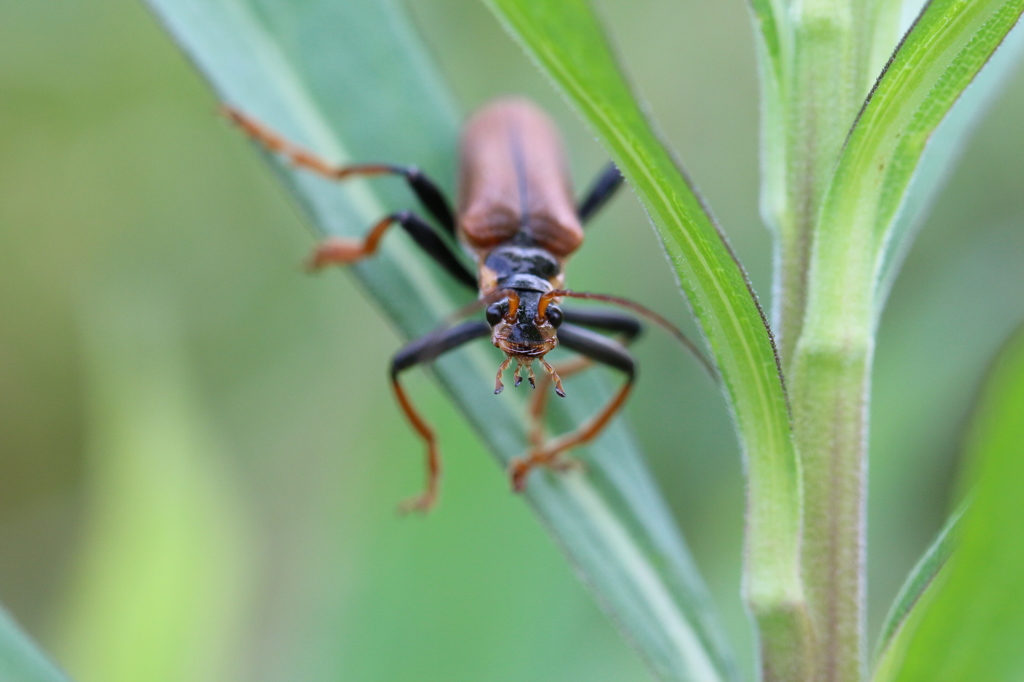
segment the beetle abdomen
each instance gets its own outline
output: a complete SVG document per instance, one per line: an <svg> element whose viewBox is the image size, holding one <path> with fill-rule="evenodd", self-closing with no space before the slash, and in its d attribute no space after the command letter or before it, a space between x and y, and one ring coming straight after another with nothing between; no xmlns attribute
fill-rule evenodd
<svg viewBox="0 0 1024 682"><path fill-rule="evenodd" d="M534 105L524 99L502 99L485 106L469 122L462 137L458 210L459 231L464 241L482 256L499 244L525 234L534 243L560 258L565 258L582 245L583 233L577 214L559 135L550 119Z"/></svg>

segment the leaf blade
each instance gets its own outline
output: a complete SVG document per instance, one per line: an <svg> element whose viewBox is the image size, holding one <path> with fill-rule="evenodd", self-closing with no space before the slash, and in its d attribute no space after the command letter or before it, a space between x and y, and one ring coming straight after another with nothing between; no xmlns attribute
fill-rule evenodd
<svg viewBox="0 0 1024 682"><path fill-rule="evenodd" d="M11 682L70 682L68 678L54 665L38 647L19 627L6 611L0 606L0 679Z"/></svg>
<svg viewBox="0 0 1024 682"><path fill-rule="evenodd" d="M224 99L292 140L334 161L415 162L450 191L454 178L457 119L454 106L423 47L394 3L375 0L311 0L301 4L270 0L149 0L154 9ZM625 426L616 422L590 450L588 475L553 476L542 472L532 477L526 495L603 605L659 675L674 680L672 662L698 642L700 681L721 679L704 643L722 641L708 596L686 548ZM406 338L421 335L471 298L416 256L402 239L387 239L379 256L351 269ZM459 351L436 362L436 375L503 465L527 449L519 404L507 390L500 399L489 396L497 361L480 346ZM356 183L346 188L275 165L322 234L358 234L387 211L408 207L410 199L403 188ZM581 379L567 410L576 422L593 411L608 392L599 381Z"/></svg>
<svg viewBox="0 0 1024 682"><path fill-rule="evenodd" d="M934 541L908 575L906 580L897 594L881 628L876 649L876 659L882 658L899 630L903 626L913 609L934 582L954 551L959 526L963 517L963 510L959 510L951 516Z"/></svg>
<svg viewBox="0 0 1024 682"><path fill-rule="evenodd" d="M1024 601L1024 546L1014 540L1024 520L1024 509L1019 492L1024 482L1024 464L1019 456L1024 446L1024 422L1019 418L1024 405L1024 332L1019 328L1004 348L991 371L976 410L966 451L967 470L961 482L970 487L971 503L964 514L957 547L939 580L917 605L882 660L875 676L876 682L931 680L942 682L967 679L1004 680L1019 679L1024 669L1024 652L1019 645L1019 633L1024 630L1024 614L1019 607Z"/></svg>

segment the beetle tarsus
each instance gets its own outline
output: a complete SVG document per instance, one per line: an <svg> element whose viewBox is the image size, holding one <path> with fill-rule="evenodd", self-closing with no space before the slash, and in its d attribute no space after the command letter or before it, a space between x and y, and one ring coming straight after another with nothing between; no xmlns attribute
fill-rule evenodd
<svg viewBox="0 0 1024 682"><path fill-rule="evenodd" d="M512 460L509 471L512 490L517 493L521 493L525 488L528 475L534 469L540 467L547 468L557 472L580 471L584 469L584 464L579 460L572 458L561 456L559 452L550 452L541 451L532 453L529 457Z"/></svg>

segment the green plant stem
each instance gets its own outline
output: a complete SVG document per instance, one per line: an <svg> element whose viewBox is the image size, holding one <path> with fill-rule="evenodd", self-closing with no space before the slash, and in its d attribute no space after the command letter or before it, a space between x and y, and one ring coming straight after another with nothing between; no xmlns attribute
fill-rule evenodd
<svg viewBox="0 0 1024 682"><path fill-rule="evenodd" d="M842 330L834 342L806 334L806 326L792 362L792 395L798 447L802 455L804 490L804 530L802 550L803 575L817 644L817 679L839 682L851 682L860 679L863 662L863 608L865 593L864 572L866 449L869 391L868 378L873 352L872 339Z"/></svg>
<svg viewBox="0 0 1024 682"><path fill-rule="evenodd" d="M854 95L853 71L854 39L848 4L826 0L808 0L779 16L771 13L774 36L768 37L767 8L755 5L774 65L762 67L764 100L763 147L764 156L762 206L765 219L776 234L776 329L783 361L787 365L799 333L806 296L806 270L813 228L831 167L859 105Z"/></svg>
<svg viewBox="0 0 1024 682"><path fill-rule="evenodd" d="M806 308L789 375L797 445L802 458L805 500L802 556L805 582L819 648L819 679L837 682L858 681L863 671L865 477L871 365L873 358L881 275L892 228L928 138L1019 17L1024 0L933 0L905 39L862 112L843 149L821 207L808 267Z"/></svg>
<svg viewBox="0 0 1024 682"><path fill-rule="evenodd" d="M763 165L762 214L776 235L775 328L789 388L804 489L802 567L815 643L812 665L816 679L842 681L859 679L862 665L863 607L864 468L868 389L866 379L872 353L873 334L831 329L824 336L804 335L809 299L822 293L810 291L809 273L822 206L846 137L895 36L895 17L899 4L891 0L807 0L782 8L766 0L752 1L759 28L763 102Z"/></svg>

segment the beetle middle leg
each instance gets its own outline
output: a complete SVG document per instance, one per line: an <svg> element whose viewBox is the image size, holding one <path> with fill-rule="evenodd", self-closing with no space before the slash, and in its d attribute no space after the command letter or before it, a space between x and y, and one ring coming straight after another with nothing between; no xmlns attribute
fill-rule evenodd
<svg viewBox="0 0 1024 682"><path fill-rule="evenodd" d="M308 262L308 267L312 270L318 270L331 265L345 265L357 262L376 253L381 239L387 230L397 222L416 244L448 272L455 280L476 291L476 279L451 249L422 218L409 211L401 211L387 216L373 226L363 239L353 238L332 237L324 240L316 247Z"/></svg>
<svg viewBox="0 0 1024 682"><path fill-rule="evenodd" d="M531 400L528 414L530 425L527 435L528 442L533 450L539 450L544 446L545 430L544 419L551 391L549 390L554 382L550 374L543 373L540 377L537 388ZM582 356L555 367L556 373L563 379L578 373L590 367L593 362L588 358Z"/></svg>
<svg viewBox="0 0 1024 682"><path fill-rule="evenodd" d="M561 345L585 357L625 372L627 379L623 385L597 414L586 423L575 430L561 436L545 445L532 444L532 450L527 457L511 462L510 473L513 489L520 492L524 487L527 475L538 466L561 468L572 465L559 460L561 455L572 448L585 444L596 438L623 406L631 391L635 379L636 365L628 350L619 342L570 323L564 323L559 330L559 339Z"/></svg>
<svg viewBox="0 0 1024 682"><path fill-rule="evenodd" d="M468 342L490 334L490 327L482 321L469 321L448 329L439 330L411 342L393 357L390 371L391 383L397 399L405 415L427 446L427 478L425 490L421 495L406 502L400 507L402 511L428 512L436 501L441 473L441 460L434 432L412 404L398 379L400 372L423 363L431 362L441 355Z"/></svg>
<svg viewBox="0 0 1024 682"><path fill-rule="evenodd" d="M622 345L629 346L643 333L643 324L633 317L616 311L577 309L563 306L562 311L565 322L588 328L619 333ZM534 450L542 449L545 430L544 419L549 397L549 385L552 381L550 375L541 375L540 385L532 399L529 410L530 426L528 433L528 442ZM556 372L563 379L586 369L594 362L584 355L557 367Z"/></svg>

